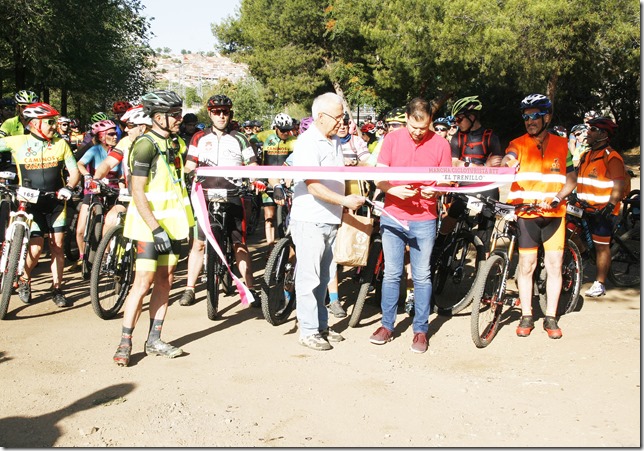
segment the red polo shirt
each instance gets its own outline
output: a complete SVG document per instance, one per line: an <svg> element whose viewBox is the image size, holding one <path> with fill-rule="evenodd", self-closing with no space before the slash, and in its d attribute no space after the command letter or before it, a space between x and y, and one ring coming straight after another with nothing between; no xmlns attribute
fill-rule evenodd
<svg viewBox="0 0 644 451"><path fill-rule="evenodd" d="M390 167L452 167L450 146L447 140L431 131L428 131L423 140L419 143L414 142L406 127L404 127L389 133L385 136L377 162ZM423 199L419 193L413 197L403 200L392 195L386 194L384 207L387 212L399 219L411 221L429 220L437 218L436 201L432 199ZM424 181L412 182L391 180L391 184L396 186L409 184L415 187L436 185L436 181Z"/></svg>

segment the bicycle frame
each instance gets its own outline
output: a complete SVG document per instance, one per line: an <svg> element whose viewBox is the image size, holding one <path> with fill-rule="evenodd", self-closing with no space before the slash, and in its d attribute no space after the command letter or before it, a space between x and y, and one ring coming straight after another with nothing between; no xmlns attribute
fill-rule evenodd
<svg viewBox="0 0 644 451"><path fill-rule="evenodd" d="M20 254L20 258L18 266L18 274L22 273L24 269L30 236L30 232L33 219L33 214L25 212L28 202L24 200L19 200L18 209L19 210L10 212L10 220L5 234L6 238L2 248L2 254L0 258L0 273L4 273L7 267L9 249L12 243L15 227L23 227L25 231ZM23 220L19 222L18 218L22 218Z"/></svg>

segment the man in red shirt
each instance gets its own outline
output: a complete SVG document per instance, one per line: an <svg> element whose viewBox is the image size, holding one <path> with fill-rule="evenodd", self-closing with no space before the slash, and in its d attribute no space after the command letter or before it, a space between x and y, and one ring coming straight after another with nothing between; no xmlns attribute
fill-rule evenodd
<svg viewBox="0 0 644 451"><path fill-rule="evenodd" d="M369 339L373 344L384 344L392 339L400 287L403 273L405 246L409 246L412 277L415 293L413 327L414 336L411 348L412 352L423 353L428 349L427 338L430 301L432 289L430 267L430 258L435 239L437 211L436 204L436 192L432 189L436 182L430 181L407 182L382 180L377 182L377 187L385 193L385 211L409 226L407 231L387 216L382 216L380 226L384 256L386 263L382 287L382 324ZM389 133L385 136L377 162L377 167L451 167L451 153L449 143L441 136L430 130L431 110L429 102L420 98L414 98L405 108L406 126Z"/></svg>

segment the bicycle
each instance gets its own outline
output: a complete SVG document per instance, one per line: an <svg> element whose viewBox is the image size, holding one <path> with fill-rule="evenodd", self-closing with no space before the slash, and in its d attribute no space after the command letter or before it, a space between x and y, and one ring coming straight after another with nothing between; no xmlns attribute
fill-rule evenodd
<svg viewBox="0 0 644 451"><path fill-rule="evenodd" d="M466 208L458 218L454 228L445 239L445 244L432 255L432 278L433 310L437 313L443 315L455 315L467 307L472 303L474 280L481 262L485 260L485 250L481 239L472 232L473 227L477 224L477 217L469 214L481 210L479 201L473 196L457 193L451 193L452 197L462 200L466 204Z"/></svg>
<svg viewBox="0 0 644 451"><path fill-rule="evenodd" d="M68 219L69 231L75 231L77 228L77 223L83 196L83 188L81 183L72 190L72 197L67 202L66 208L67 210L66 214ZM64 253L67 260L73 263L78 262L80 255L75 233L66 233L64 243Z"/></svg>
<svg viewBox="0 0 644 451"><path fill-rule="evenodd" d="M497 334L505 308L517 307L517 296L509 296L506 291L508 279L510 278L510 266L516 246L519 232L516 213L534 211L539 209L533 204L511 205L477 194L476 197L491 207L498 218L491 239L490 256L480 267L474 283L471 322L471 337L478 349L488 346ZM573 241L568 239L566 243L562 268L562 293L557 311L568 313L575 310L583 277L583 267L579 250ZM545 268L543 264L543 254L540 252L533 279L536 292L542 283L545 291ZM500 239L509 239L506 250L497 249ZM533 302L531 298L523 302ZM542 310L545 314L545 305ZM543 273L539 268L543 268Z"/></svg>
<svg viewBox="0 0 644 451"><path fill-rule="evenodd" d="M97 183L96 188L90 189L89 185L93 180L87 180L86 187L90 192L88 211L83 236L83 241L85 245L85 250L82 262L82 276L85 281L90 277L95 255L102 237L104 219L104 215L109 208L113 206L118 195L118 190L110 187L102 183Z"/></svg>
<svg viewBox="0 0 644 451"><path fill-rule="evenodd" d="M624 222L620 221L616 225L610 240L611 263L608 273L608 278L616 287L632 287L640 285L640 259L639 230L632 227L628 230L623 230L627 227ZM592 238L589 225L585 216L598 214L598 210L583 200L578 199L573 203L569 202L567 209L567 233L575 243L579 243L578 247L584 248L591 263L596 264L596 248ZM624 209L628 209L628 203L626 203Z"/></svg>
<svg viewBox="0 0 644 451"><path fill-rule="evenodd" d="M135 277L136 241L123 236L125 212L119 212L118 217L118 224L108 230L101 239L96 251L95 263L92 267L90 279L90 295L92 307L99 318L106 320L115 317L122 307ZM118 200L124 202L130 202L132 198L128 195L120 195Z"/></svg>
<svg viewBox="0 0 644 451"><path fill-rule="evenodd" d="M10 212L9 223L6 230L5 239L2 245L2 252L0 258L0 272L2 279L0 286L0 319L4 319L7 313L10 300L14 289L17 285L18 279L24 270L30 239L30 232L34 216L26 211L29 203L35 204L41 196L53 199L56 197L56 192L43 192L26 186L12 185L4 185L3 189L13 194L18 204L17 209ZM24 184L29 184L26 179Z"/></svg>
<svg viewBox="0 0 644 451"><path fill-rule="evenodd" d="M284 187L285 197L285 206L277 211L278 217L285 216L282 224L285 228L283 237L276 242L268 258L261 286L261 302L263 315L270 324L276 326L285 322L295 307L296 302L295 285L296 262L295 253L295 247L290 232L289 224L290 210L292 199L292 191Z"/></svg>

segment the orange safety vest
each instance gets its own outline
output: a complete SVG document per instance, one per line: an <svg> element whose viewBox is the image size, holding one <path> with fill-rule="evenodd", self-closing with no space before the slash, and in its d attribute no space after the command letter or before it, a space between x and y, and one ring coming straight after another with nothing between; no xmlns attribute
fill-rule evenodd
<svg viewBox="0 0 644 451"><path fill-rule="evenodd" d="M577 194L579 198L587 202L596 208L600 209L608 203L614 186L614 180L625 179L625 174L610 174L608 167L608 160L615 158L620 160L622 168L624 164L621 155L610 147L605 147L601 152L593 154L592 150L585 153L582 157L580 161L578 176ZM620 206L617 204L613 212L614 216L619 213Z"/></svg>
<svg viewBox="0 0 644 451"><path fill-rule="evenodd" d="M515 154L519 163L519 168L514 181L511 185L507 200L509 204L536 203L551 199L559 192L566 182L568 160L572 161L565 138L549 134L543 144L543 151L537 146L537 142L531 135L526 134L516 139L511 141L506 152ZM565 202L561 202L558 207L550 211L544 211L538 215L521 213L521 217L529 218L541 216L546 217L564 217L566 212Z"/></svg>

